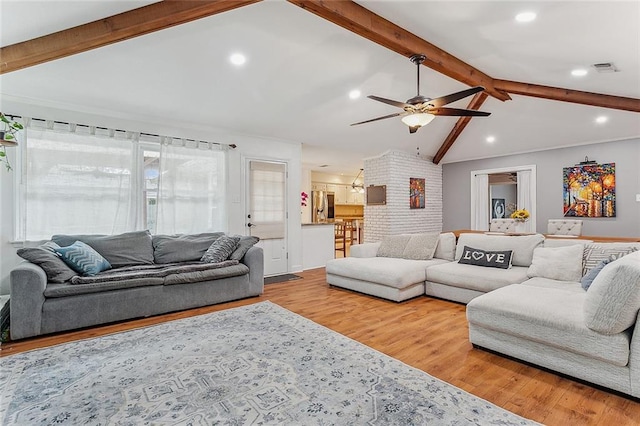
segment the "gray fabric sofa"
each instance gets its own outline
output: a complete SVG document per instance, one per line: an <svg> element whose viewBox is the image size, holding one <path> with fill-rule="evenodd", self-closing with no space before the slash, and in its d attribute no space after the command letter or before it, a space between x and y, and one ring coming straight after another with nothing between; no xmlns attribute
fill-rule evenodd
<svg viewBox="0 0 640 426"><path fill-rule="evenodd" d="M264 275L263 250L249 243L233 252L229 260L216 264L208 264L198 261L208 247L224 233L168 236L150 236L148 232L123 234L115 236L80 235L76 236L54 236L61 246L77 241L84 241L109 260L114 268L91 277L81 277L76 274L66 280L67 276L51 270L51 264L41 263L46 251L37 248L20 256L31 258L40 264L24 261L10 273L10 324L11 338L15 340L45 334L210 305L259 295L263 293Z"/></svg>

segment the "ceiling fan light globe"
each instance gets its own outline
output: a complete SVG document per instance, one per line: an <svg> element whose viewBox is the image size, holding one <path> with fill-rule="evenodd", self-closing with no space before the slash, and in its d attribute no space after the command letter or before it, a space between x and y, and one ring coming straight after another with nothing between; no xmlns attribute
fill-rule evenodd
<svg viewBox="0 0 640 426"><path fill-rule="evenodd" d="M435 116L431 114L427 113L416 113L414 114L407 115L401 118L403 123L410 127L421 127L426 125L432 121Z"/></svg>

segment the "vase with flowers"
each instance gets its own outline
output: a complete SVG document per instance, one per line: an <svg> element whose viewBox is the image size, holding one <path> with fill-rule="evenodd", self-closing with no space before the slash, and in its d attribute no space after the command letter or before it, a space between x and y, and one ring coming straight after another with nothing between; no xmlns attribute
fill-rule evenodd
<svg viewBox="0 0 640 426"><path fill-rule="evenodd" d="M525 209L517 209L512 213L510 217L515 220L516 224L516 233L522 233L526 232L525 222L529 220L531 214Z"/></svg>

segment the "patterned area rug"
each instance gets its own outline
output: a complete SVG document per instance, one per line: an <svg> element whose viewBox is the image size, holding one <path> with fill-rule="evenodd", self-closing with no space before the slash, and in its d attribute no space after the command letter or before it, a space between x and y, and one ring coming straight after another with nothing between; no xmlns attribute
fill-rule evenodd
<svg viewBox="0 0 640 426"><path fill-rule="evenodd" d="M289 311L268 301L252 305L170 322L150 327L9 356L0 361L0 424L179 425L269 425L282 424L305 425L423 425L524 425L535 424Z"/></svg>

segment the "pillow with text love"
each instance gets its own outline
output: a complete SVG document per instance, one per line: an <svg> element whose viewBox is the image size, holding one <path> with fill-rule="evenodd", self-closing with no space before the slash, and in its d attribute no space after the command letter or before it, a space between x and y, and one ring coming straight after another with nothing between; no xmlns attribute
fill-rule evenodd
<svg viewBox="0 0 640 426"><path fill-rule="evenodd" d="M512 252L511 250L505 251L487 251L473 248L468 246L464 246L463 253L458 263L487 267L491 267L505 269L511 268Z"/></svg>

